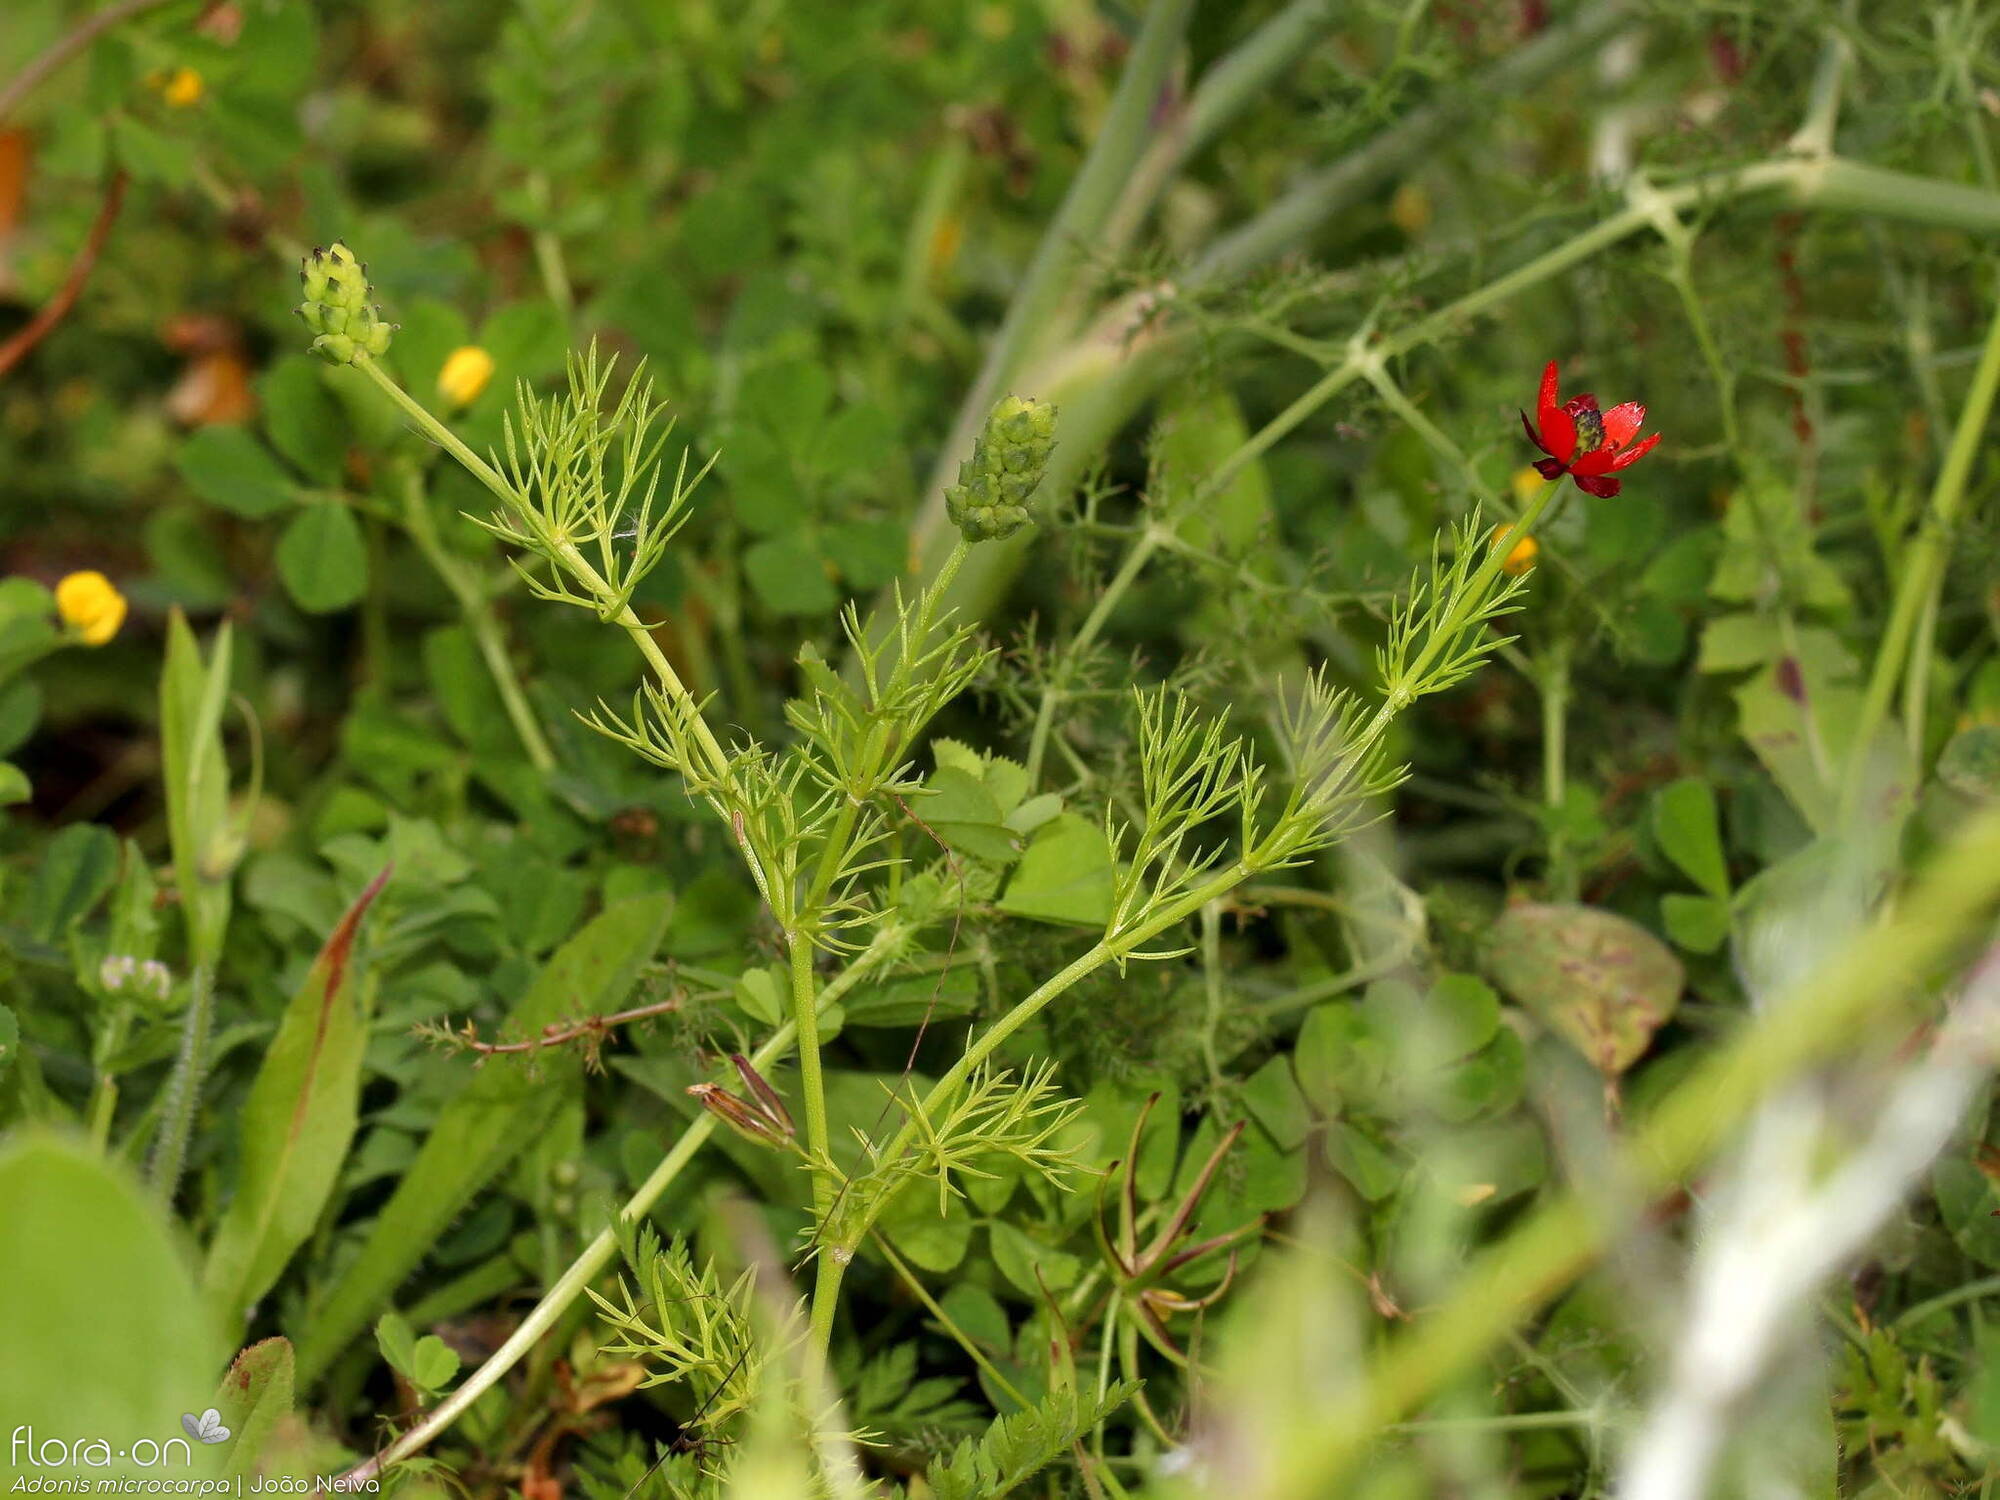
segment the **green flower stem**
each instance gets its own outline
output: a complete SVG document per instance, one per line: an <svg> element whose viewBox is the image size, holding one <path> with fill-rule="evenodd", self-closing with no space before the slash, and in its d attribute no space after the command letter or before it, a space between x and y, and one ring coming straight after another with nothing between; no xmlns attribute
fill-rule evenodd
<svg viewBox="0 0 2000 1500"><path fill-rule="evenodd" d="M214 1021L216 969L213 958L197 961L190 975L188 1004L183 1016L181 1039L174 1066L162 1094L163 1115L147 1171L151 1187L161 1202L173 1202L185 1164L186 1151L199 1107L201 1084L207 1072L209 1043Z"/></svg>
<svg viewBox="0 0 2000 1500"><path fill-rule="evenodd" d="M405 472L404 528L458 602L463 620L481 653L512 724L533 767L545 775L555 769L556 757L528 700L509 656L498 619L484 590L462 562L450 556L439 538L426 498L420 472L412 465Z"/></svg>
<svg viewBox="0 0 2000 1500"><path fill-rule="evenodd" d="M1066 277L1083 249L1095 241L1152 137L1151 123L1156 102L1180 51L1183 35L1194 9L1194 0L1152 0L1099 132L1018 285L985 360L958 413L950 437L940 451L928 493L941 497L961 459L967 456L1001 390L1021 366L1035 341L1044 337L1049 317L1061 303ZM942 525L941 498L937 518Z"/></svg>
<svg viewBox="0 0 2000 1500"><path fill-rule="evenodd" d="M443 448L511 510L527 513L526 499L492 465L480 457L447 426L411 396L365 352L351 362L408 415L420 430ZM629 606L622 606L609 620L624 629L640 650L670 696L692 705L693 699L647 627ZM689 716L707 764L695 769L733 794L734 782L729 758L703 717L697 711ZM602 599L610 597L612 591L571 540L551 537L546 539L552 551L585 588ZM753 863L753 872L763 887L762 871Z"/></svg>
<svg viewBox="0 0 2000 1500"><path fill-rule="evenodd" d="M1540 694L1542 716L1544 803L1554 817L1549 838L1549 877L1556 899L1571 900L1575 898L1576 873L1571 867L1560 817L1566 798L1566 726L1571 684L1568 642L1559 637L1547 649L1535 678Z"/></svg>
<svg viewBox="0 0 2000 1500"><path fill-rule="evenodd" d="M2000 301L1996 301L1993 319L1945 459L1931 494L1928 514L1903 556L1898 588L1887 627L1879 645L1849 751L1841 788L1843 813L1854 812L1864 784L1870 750L1907 661L1912 686L1907 700L1912 714L1921 714L1925 705L1937 595L1943 580L1953 526L2000 386ZM1921 733L1915 722L1909 727L1913 737Z"/></svg>
<svg viewBox="0 0 2000 1500"><path fill-rule="evenodd" d="M1268 89L1298 61L1335 18L1334 0L1295 0L1205 71L1183 107L1173 113L1133 170L1103 229L1103 250L1113 258L1124 253L1168 183L1191 157L1200 151L1249 106L1266 97Z"/></svg>
<svg viewBox="0 0 2000 1500"><path fill-rule="evenodd" d="M1986 234L2000 232L2000 194L1831 157L1780 157L1706 175L1645 197L1489 283L1372 345L1374 354L1389 360L1463 331L1470 322L1532 287L1655 225L1660 209L1709 211L1737 201L1773 200L1804 209L1865 214ZM1139 296L1113 310L1069 348L1051 354L1024 383L1061 408L1056 463L1042 493L1061 496L1070 481L1142 405L1194 342L1189 332L1160 333L1149 299ZM1027 555L1029 537L988 546L959 580L954 603L971 618L988 618ZM1332 369L1226 462L1229 474L1263 454L1363 374L1363 367L1348 359ZM915 546L933 568L941 557L942 500L935 496L916 526ZM1226 267L1218 264L1203 273L1219 278Z"/></svg>
<svg viewBox="0 0 2000 1500"><path fill-rule="evenodd" d="M1797 1077L1853 1045L1857 1035L1909 1018L1921 1003L1932 971L1992 921L2000 889L2000 809L1984 813L1932 863L1890 916L1844 943L1794 991L1705 1058L1630 1137L1611 1176L1627 1188L1610 1204L1603 1193L1559 1196L1474 1261L1448 1298L1387 1347L1353 1395L1275 1449L1280 1463L1263 1492L1277 1500L1303 1500L1337 1492L1376 1435L1403 1421L1589 1266L1615 1236L1703 1162L1767 1099Z"/></svg>
<svg viewBox="0 0 2000 1500"><path fill-rule="evenodd" d="M525 1357L617 1253L617 1234L608 1226L590 1241L502 1345L429 1414L380 1453L340 1476L335 1487L355 1490L396 1463L423 1450ZM620 1219L632 1223L646 1214L713 1133L717 1117L704 1111L693 1119L671 1149L620 1210ZM841 974L829 982L818 995L817 1009L824 1012L894 954L909 934L899 927L885 926ZM782 1023L749 1059L761 1073L779 1063L791 1049L798 1032L794 1022Z"/></svg>
<svg viewBox="0 0 2000 1500"><path fill-rule="evenodd" d="M797 1037L800 1088L812 1182L812 1197L815 1221L824 1225L838 1189L833 1173L813 967L814 947L810 933L796 930L789 935L794 1030ZM838 1275L828 1276L833 1257L823 1254L818 1257L818 1269L811 1309L811 1352L823 1372L830 1343L833 1311L837 1296Z"/></svg>
<svg viewBox="0 0 2000 1500"><path fill-rule="evenodd" d="M936 1300L881 1231L877 1230L873 1237L875 1247L914 1296L939 1323L942 1328L992 1381L999 1390L1023 1408L1034 1404L1019 1392L987 1355L977 1342L964 1332Z"/></svg>

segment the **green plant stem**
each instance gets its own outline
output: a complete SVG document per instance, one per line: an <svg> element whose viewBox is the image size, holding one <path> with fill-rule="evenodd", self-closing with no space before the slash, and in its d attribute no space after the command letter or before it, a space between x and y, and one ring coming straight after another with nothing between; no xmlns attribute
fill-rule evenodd
<svg viewBox="0 0 2000 1500"><path fill-rule="evenodd" d="M462 562L451 557L439 538L425 495L421 474L412 465L405 473L405 529L457 601L464 622L483 658L518 738L535 770L545 775L555 769L557 759L527 698L509 655L498 620L485 591Z"/></svg>
<svg viewBox="0 0 2000 1500"><path fill-rule="evenodd" d="M544 225L536 227L531 234L538 268L547 294L567 325L574 321L575 300L559 236ZM538 215L546 215L551 205L550 185L546 173L536 172L530 175L527 185L531 200Z"/></svg>
<svg viewBox="0 0 2000 1500"><path fill-rule="evenodd" d="M406 413L423 433L449 453L506 506L526 514L529 507L510 482L363 353L352 362ZM608 619L628 633L667 692L693 709L694 701L650 631L629 606L623 606ZM695 769L733 795L735 786L729 757L698 710L688 716L707 764ZM610 597L612 591L571 540L547 537L551 550L584 586L599 597ZM752 872L769 901L762 868L752 859Z"/></svg>
<svg viewBox="0 0 2000 1500"><path fill-rule="evenodd" d="M1540 692L1542 721L1544 802L1552 817L1549 845L1550 883L1559 899L1573 899L1575 894L1565 838L1561 830L1561 816L1566 797L1566 732L1570 687L1570 661L1567 643L1559 637L1549 646L1536 679Z"/></svg>
<svg viewBox="0 0 2000 1500"><path fill-rule="evenodd" d="M1783 157L1725 169L1656 192L1660 201L1619 211L1493 281L1375 343L1372 351L1387 360L1451 336L1504 301L1655 225L1658 208L1711 210L1735 202L1774 200L1802 209L1863 214L1988 234L2000 232L2000 193L1833 158ZM1056 463L1041 493L1058 496L1140 407L1195 341L1187 331L1164 332L1156 326L1161 292L1127 298L1066 348L1052 353L1019 382L1060 407ZM959 580L952 602L976 621L989 618L1026 556L1033 537L1024 535L984 547ZM1252 462L1362 375L1362 366L1345 359L1251 439L1236 462ZM934 493L915 528L915 548L928 569L939 565L944 522L941 497ZM1221 278L1226 267L1205 264L1204 277Z"/></svg>
<svg viewBox="0 0 2000 1500"><path fill-rule="evenodd" d="M423 1450L526 1356L617 1253L617 1233L608 1226L590 1241L500 1347L432 1411L380 1453L340 1476L335 1485L355 1490L396 1463ZM620 1218L631 1223L647 1213L714 1132L716 1117L704 1111L692 1120L679 1139L620 1210ZM901 928L883 927L848 967L820 991L816 1005L823 1012L895 953L907 935ZM776 1065L791 1049L798 1031L791 1020L779 1026L749 1059L761 1073Z"/></svg>
<svg viewBox="0 0 2000 1500"><path fill-rule="evenodd" d="M943 1329L993 1382L998 1389L1024 1409L1033 1405L1006 1377L972 1338L966 1334L933 1297L878 1227L873 1236L874 1245L898 1276Z"/></svg>
<svg viewBox="0 0 2000 1500"><path fill-rule="evenodd" d="M1105 253L1116 256L1127 248L1166 186L1192 156L1199 152L1248 107L1264 97L1269 88L1334 20L1334 0L1294 0L1206 70L1183 107L1175 110L1134 167L1105 224L1102 238Z"/></svg>
<svg viewBox="0 0 2000 1500"><path fill-rule="evenodd" d="M1613 1204L1602 1194L1560 1196L1475 1260L1449 1297L1388 1346L1353 1394L1282 1448L1265 1494L1295 1500L1336 1493L1375 1435L1406 1419L1445 1384L1586 1268L1619 1231L1704 1161L1762 1102L1790 1081L1855 1042L1856 1035L1907 1016L1926 994L1926 979L1938 965L1991 920L2000 888L2000 811L1987 811L1932 863L1892 916L1846 941L1799 986L1702 1062L1643 1122L1618 1157L1612 1179L1626 1188Z"/></svg>
<svg viewBox="0 0 2000 1500"><path fill-rule="evenodd" d="M2000 1293L2000 1276L1990 1276L1962 1284L1948 1291L1909 1307L1896 1318L1894 1327L1906 1328L1953 1308Z"/></svg>
<svg viewBox="0 0 2000 1500"><path fill-rule="evenodd" d="M208 1047L214 1021L216 969L212 958L198 961L190 974L188 1006L183 1016L181 1039L174 1066L162 1093L163 1114L147 1172L152 1190L162 1202L171 1203L177 1192L195 1117L198 1113L202 1080L206 1076Z"/></svg>
<svg viewBox="0 0 2000 1500"><path fill-rule="evenodd" d="M1201 285L1232 281L1302 242L1312 232L1397 173L1417 162L1453 129L1504 101L1521 98L1568 68L1583 66L1597 44L1632 22L1638 8L1628 0L1604 0L1564 24L1550 28L1465 84L1440 93L1436 101L1410 114L1345 156L1307 177L1275 203L1214 243L1197 261L1187 279Z"/></svg>
<svg viewBox="0 0 2000 1500"><path fill-rule="evenodd" d="M928 492L940 497L961 459L968 455L992 405L1019 367L1063 296L1065 279L1080 253L1096 239L1151 137L1150 123L1162 87L1179 52L1195 0L1152 0L1100 129L1066 195L1040 241L939 455Z"/></svg>
<svg viewBox="0 0 2000 1500"><path fill-rule="evenodd" d="M27 95L44 80L86 49L103 33L127 20L164 4L168 0L120 0L86 18L25 65L0 91L0 121L4 121Z"/></svg>
<svg viewBox="0 0 2000 1500"><path fill-rule="evenodd" d="M815 1222L825 1224L838 1190L832 1162L813 968L813 944L809 935L795 930L789 938L794 1022L797 1038L801 1101L805 1117ZM816 1279L811 1301L809 1357L818 1371L826 1371L840 1280L835 1258L823 1250L816 1260Z"/></svg>
<svg viewBox="0 0 2000 1500"><path fill-rule="evenodd" d="M1983 350L1917 536L1904 553L1896 597L1878 649L1856 724L1841 786L1842 813L1853 814L1864 786L1870 750L1906 663L1914 681L1909 703L1920 712L1928 692L1924 678L1930 663L1930 630L1918 631L1920 619L1934 624L1936 594L1942 584L1954 525L2000 385L2000 298L1996 301Z"/></svg>

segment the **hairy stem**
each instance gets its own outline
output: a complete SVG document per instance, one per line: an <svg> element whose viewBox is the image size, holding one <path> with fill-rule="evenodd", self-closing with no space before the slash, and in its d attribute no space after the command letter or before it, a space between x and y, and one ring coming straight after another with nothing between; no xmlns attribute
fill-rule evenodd
<svg viewBox="0 0 2000 1500"><path fill-rule="evenodd" d="M190 977L188 1005L183 1017L181 1039L173 1068L162 1094L163 1113L147 1174L154 1193L162 1202L171 1203L176 1195L207 1069L207 1057L214 1019L216 970L213 958L196 962Z"/></svg>

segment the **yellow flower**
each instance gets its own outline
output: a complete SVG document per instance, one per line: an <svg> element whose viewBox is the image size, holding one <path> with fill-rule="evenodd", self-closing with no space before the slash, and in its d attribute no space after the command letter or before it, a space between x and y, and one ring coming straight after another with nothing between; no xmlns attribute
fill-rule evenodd
<svg viewBox="0 0 2000 1500"><path fill-rule="evenodd" d="M1412 181L1406 181L1399 186L1394 194L1388 211L1391 222L1406 235L1413 238L1421 235L1431 222L1433 211L1429 196L1422 186Z"/></svg>
<svg viewBox="0 0 2000 1500"><path fill-rule="evenodd" d="M92 570L73 572L60 580L55 589L55 599L59 615L85 645L95 647L108 643L115 635L126 617L127 601L102 573Z"/></svg>
<svg viewBox="0 0 2000 1500"><path fill-rule="evenodd" d="M1524 506L1549 482L1530 464L1517 471L1512 480L1512 488L1517 501Z"/></svg>
<svg viewBox="0 0 2000 1500"><path fill-rule="evenodd" d="M456 349L446 358L439 375L437 385L440 396L457 409L467 407L483 392L493 373L496 363L482 347L467 345Z"/></svg>
<svg viewBox="0 0 2000 1500"><path fill-rule="evenodd" d="M192 68L183 66L164 76L159 86L163 100L169 106L175 108L188 108L199 102L205 91L204 81L199 73Z"/></svg>
<svg viewBox="0 0 2000 1500"><path fill-rule="evenodd" d="M1532 535L1527 535L1512 543L1501 565L1501 570L1511 576L1519 576L1532 569L1539 552L1539 544ZM1507 544L1514 528L1504 524L1495 528L1493 534L1493 544L1496 548Z"/></svg>

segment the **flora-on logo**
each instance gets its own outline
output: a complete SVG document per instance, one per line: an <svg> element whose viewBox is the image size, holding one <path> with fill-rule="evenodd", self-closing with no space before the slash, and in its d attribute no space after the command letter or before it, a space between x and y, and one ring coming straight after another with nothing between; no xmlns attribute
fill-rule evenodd
<svg viewBox="0 0 2000 1500"><path fill-rule="evenodd" d="M219 1409L209 1408L197 1416L193 1414L183 1414L180 1420L183 1428L189 1436L204 1444L217 1444L227 1441L232 1431L221 1423Z"/></svg>

